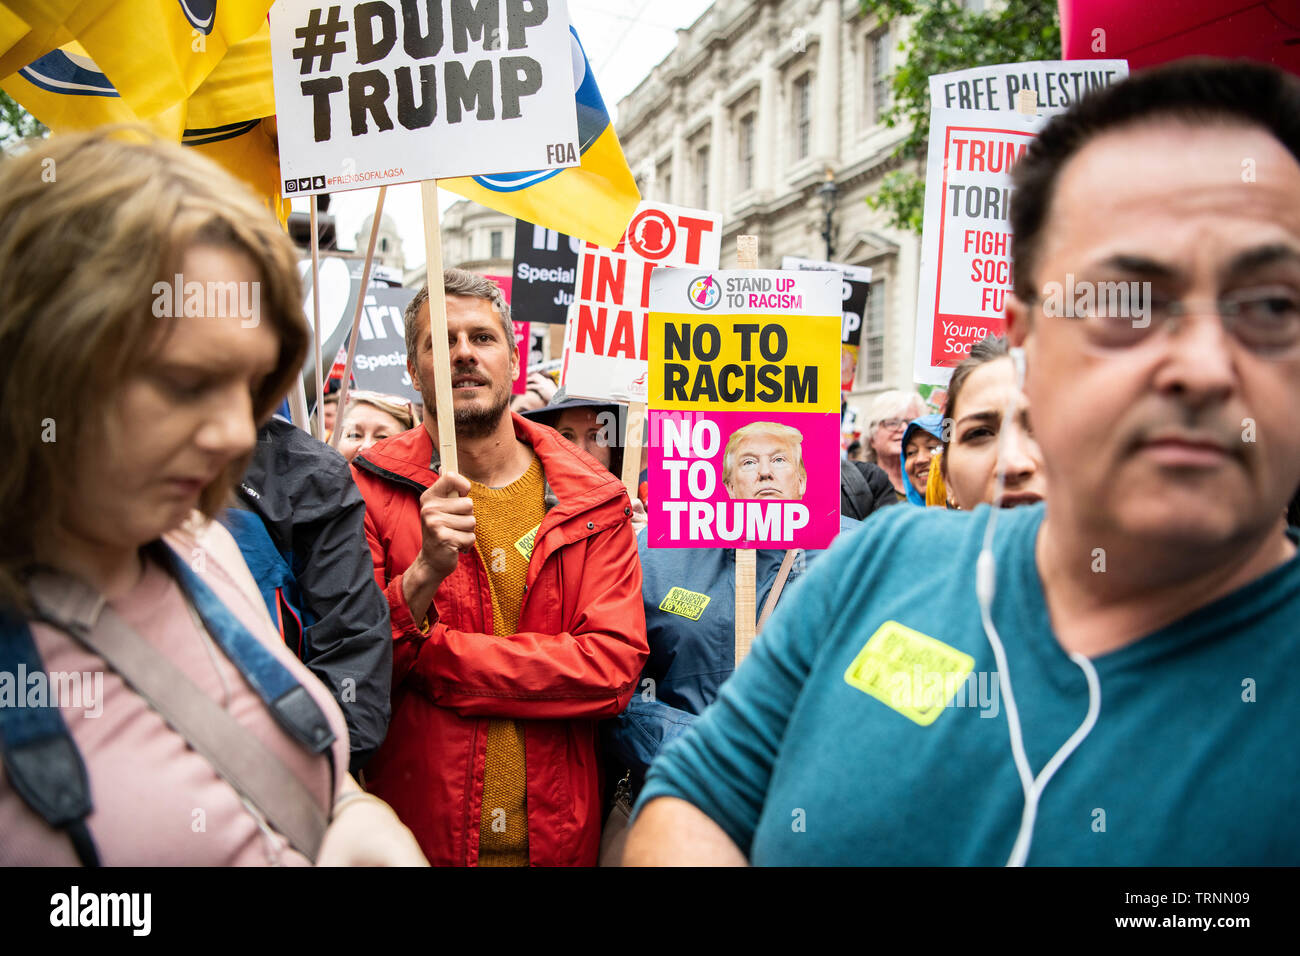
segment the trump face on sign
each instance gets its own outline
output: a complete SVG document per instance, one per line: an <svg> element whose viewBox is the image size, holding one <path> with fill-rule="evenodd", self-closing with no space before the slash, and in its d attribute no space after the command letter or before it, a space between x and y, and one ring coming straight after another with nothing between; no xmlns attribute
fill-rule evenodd
<svg viewBox="0 0 1300 956"><path fill-rule="evenodd" d="M801 499L806 489L807 475L801 452L803 437L800 431L788 425L761 421L748 424L736 430L729 438L724 453L723 483L732 499Z"/></svg>

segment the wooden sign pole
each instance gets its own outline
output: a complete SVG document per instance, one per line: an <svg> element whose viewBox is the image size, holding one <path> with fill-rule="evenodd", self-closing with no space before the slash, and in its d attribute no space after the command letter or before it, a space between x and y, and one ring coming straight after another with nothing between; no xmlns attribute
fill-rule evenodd
<svg viewBox="0 0 1300 956"><path fill-rule="evenodd" d="M340 388L335 422L330 441L331 446L337 450L343 429L342 425L349 389L349 383L357 349L359 325L368 288L387 186L380 186L379 191L358 296L349 338L349 345Z"/></svg>
<svg viewBox="0 0 1300 956"><path fill-rule="evenodd" d="M319 238L317 221L318 211L318 196L314 193L310 198L310 219L311 237L310 241L312 276L313 324L315 360L315 385L316 411L314 427L308 430L319 440L325 441L323 416L324 402L322 364L322 353L319 292Z"/></svg>
<svg viewBox="0 0 1300 956"><path fill-rule="evenodd" d="M738 668L751 649L756 630L756 556L753 548L735 548L735 627L734 634L735 666ZM758 236L742 235L737 237L737 269L757 269L758 249Z"/></svg>
<svg viewBox="0 0 1300 956"><path fill-rule="evenodd" d="M439 474L449 471L458 472L458 466L446 310L438 204L438 189L436 180L421 181L425 233L430 333L432 338L433 370L440 462Z"/></svg>
<svg viewBox="0 0 1300 956"><path fill-rule="evenodd" d="M293 424L310 434L311 430L310 420L307 409L305 385L300 374L296 380L295 386L289 392L288 399L290 410L290 418Z"/></svg>
<svg viewBox="0 0 1300 956"><path fill-rule="evenodd" d="M642 443L646 413L646 403L629 403L628 408L623 452L622 479L630 500L635 501L638 497Z"/></svg>

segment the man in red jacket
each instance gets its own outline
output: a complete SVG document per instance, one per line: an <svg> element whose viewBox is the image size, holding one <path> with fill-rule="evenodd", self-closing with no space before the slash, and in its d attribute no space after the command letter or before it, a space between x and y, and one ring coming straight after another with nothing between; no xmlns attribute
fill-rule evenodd
<svg viewBox="0 0 1300 956"><path fill-rule="evenodd" d="M601 808L596 721L621 713L631 697L648 651L641 594L642 579L623 486L591 458L551 430L510 413L508 405L518 358L507 306L494 283L454 268L444 273L459 473L440 472L427 287L406 311L408 369L425 402L423 425L370 447L352 463L366 506L366 529L380 586L388 598L394 642L393 713L387 738L366 769L366 788L389 801L434 865L594 865L598 852Z"/></svg>

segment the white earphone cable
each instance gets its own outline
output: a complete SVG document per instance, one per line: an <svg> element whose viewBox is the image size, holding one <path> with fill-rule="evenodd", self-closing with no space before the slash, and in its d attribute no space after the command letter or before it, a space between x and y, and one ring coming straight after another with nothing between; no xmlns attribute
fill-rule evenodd
<svg viewBox="0 0 1300 956"><path fill-rule="evenodd" d="M1015 413L1015 392L1009 398L1000 426L998 460L994 500L985 530L976 568L976 594L983 626L997 665L999 685L1007 720L1013 758L1021 783L1025 801L1020 828L1006 866L1024 866L1030 851L1039 801L1047 784L1093 729L1099 715L1101 700L1100 685L1096 670L1089 659L1078 653L1070 653L1070 658L1083 670L1089 691L1089 708L1082 723L1034 778L1025 749L1022 728L1012 689L1005 650L993 621L992 609L996 588L996 569L993 545L1005 484L1005 469L1001 463L1006 460L1012 419ZM1024 387L1024 357L1022 349L1013 348L1010 353L1017 371L1017 392Z"/></svg>

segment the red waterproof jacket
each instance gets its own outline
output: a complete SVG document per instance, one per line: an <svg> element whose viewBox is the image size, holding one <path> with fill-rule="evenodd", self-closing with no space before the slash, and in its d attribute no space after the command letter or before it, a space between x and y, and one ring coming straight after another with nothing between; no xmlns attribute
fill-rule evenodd
<svg viewBox="0 0 1300 956"><path fill-rule="evenodd" d="M621 483L555 432L511 413L516 436L532 445L542 462L550 506L536 536L516 635L494 637L488 576L477 551L460 554L458 566L437 590L426 635L413 620L402 593L402 575L421 549L419 497L436 479L435 448L423 425L374 445L353 462L354 477L366 503L365 526L380 587L386 591L394 640L393 707L387 738L365 769L366 788L391 804L433 865L477 865L488 718L524 719L529 854L532 865L595 865L601 828L601 791L596 721L618 715L630 701L648 652L642 595L642 576L630 520L629 500Z"/></svg>

